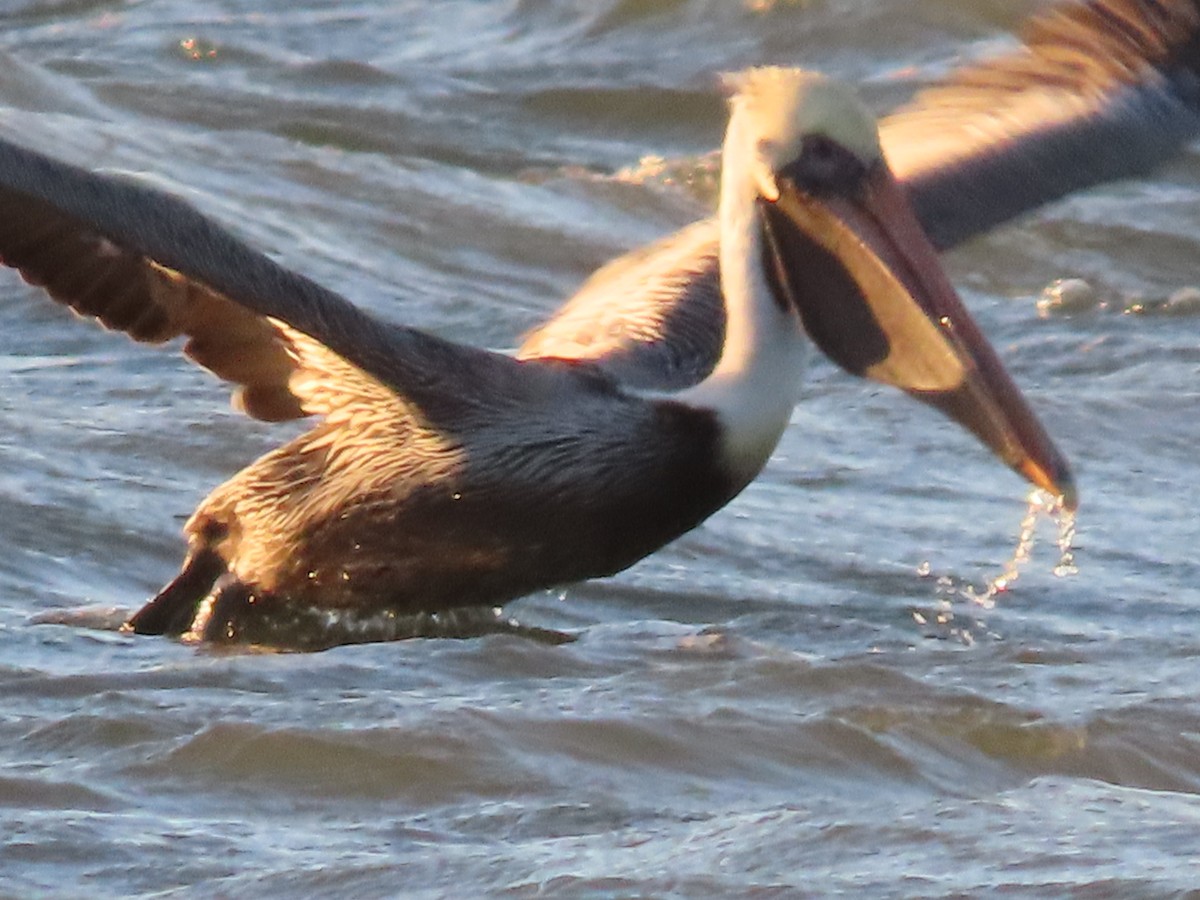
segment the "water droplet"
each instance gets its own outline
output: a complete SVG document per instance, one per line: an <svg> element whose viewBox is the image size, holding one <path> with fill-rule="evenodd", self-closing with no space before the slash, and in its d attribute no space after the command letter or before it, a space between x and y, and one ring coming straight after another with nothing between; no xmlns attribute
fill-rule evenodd
<svg viewBox="0 0 1200 900"><path fill-rule="evenodd" d="M970 593L970 599L982 605L993 606L995 597L1011 588L1012 584L1020 577L1022 567L1028 563L1034 547L1038 522L1044 516L1054 519L1058 527L1057 547L1061 558L1052 573L1060 577L1078 573L1071 546L1075 531L1075 515L1063 508L1061 500L1040 489L1033 489L1029 495L1026 513L1021 522L1017 546L1012 557L1002 572L991 580L982 594Z"/></svg>
<svg viewBox="0 0 1200 900"><path fill-rule="evenodd" d="M1073 548L1073 542L1076 530L1076 518L1074 513L1062 509L1058 516L1059 531L1057 541L1057 545L1060 555L1059 563L1052 572L1059 577L1068 577L1078 574L1079 570L1075 562Z"/></svg>

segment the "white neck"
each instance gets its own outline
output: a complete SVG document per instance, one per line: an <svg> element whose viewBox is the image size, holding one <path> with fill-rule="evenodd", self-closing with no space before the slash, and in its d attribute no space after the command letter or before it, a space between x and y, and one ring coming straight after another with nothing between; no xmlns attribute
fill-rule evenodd
<svg viewBox="0 0 1200 900"><path fill-rule="evenodd" d="M725 461L735 475L748 484L767 462L788 423L799 396L810 343L793 309L781 309L767 282L763 267L763 235L757 207L760 188L755 178L754 137L747 134L736 106L723 149L722 183L719 212L721 285L726 311L726 329L721 358L707 379L677 394L674 398L691 406L713 410L724 428Z"/></svg>

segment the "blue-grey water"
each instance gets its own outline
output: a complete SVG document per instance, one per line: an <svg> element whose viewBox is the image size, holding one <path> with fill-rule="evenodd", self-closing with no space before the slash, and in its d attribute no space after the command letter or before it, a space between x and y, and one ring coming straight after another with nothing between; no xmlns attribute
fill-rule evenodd
<svg viewBox="0 0 1200 900"><path fill-rule="evenodd" d="M1154 177L1080 194L955 252L946 263L968 302L1076 468L1082 495L1074 577L1059 577L1049 521L1020 579L987 610L958 593L999 573L1014 552L1026 487L956 427L900 395L815 363L806 396L767 471L734 503L697 530L619 577L528 597L509 609L524 622L577 632L576 643L554 647L510 636L345 647L318 654L222 652L91 628L36 623L36 616L66 608L131 610L176 572L182 521L209 488L291 432L236 416L221 385L171 351L141 347L71 317L10 274L0 276L0 895L13 897L580 896L1165 896L1200 887L1200 515L1200 393L1200 158L1191 151ZM284 262L381 314L468 342L507 348L606 259L706 214L724 115L715 75L761 62L802 63L854 80L881 112L961 61L999 49L1038 3L979 0L154 0L9 0L0 7L0 134L81 164L149 173ZM1058 278L1086 280L1085 303L1038 309Z"/></svg>

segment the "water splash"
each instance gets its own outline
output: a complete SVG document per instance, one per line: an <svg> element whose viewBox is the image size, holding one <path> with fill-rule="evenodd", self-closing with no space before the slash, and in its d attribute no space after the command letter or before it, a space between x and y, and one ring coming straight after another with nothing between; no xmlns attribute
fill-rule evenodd
<svg viewBox="0 0 1200 900"><path fill-rule="evenodd" d="M1018 579L1032 557L1037 540L1038 526L1044 517L1056 522L1058 561L1051 571L1057 577L1068 577L1078 574L1079 570L1075 560L1073 543L1076 532L1076 518L1074 513L1063 508L1062 499L1040 489L1032 489L1027 498L1027 509L1021 521L1017 543L1012 556L999 574L991 578L982 589L948 575L940 575L936 580L937 612L912 611L917 624L945 636L956 638L969 645L976 641L971 629L956 622L953 605L964 599L983 609L994 609L998 596L1008 591ZM917 568L918 575L929 578L932 574L932 566L925 560ZM986 628L983 622L974 621L971 627L977 629Z"/></svg>
<svg viewBox="0 0 1200 900"><path fill-rule="evenodd" d="M1053 574L1058 577L1069 577L1079 574L1079 569L1075 561L1073 544L1076 532L1076 518L1075 513L1061 509L1061 502L1053 514L1058 524L1058 534L1056 542L1060 557L1058 565L1052 570Z"/></svg>
<svg viewBox="0 0 1200 900"><path fill-rule="evenodd" d="M990 579L981 592L969 583L960 592L960 596L988 609L994 608L996 597L1010 589L1020 576L1023 568L1028 564L1035 546L1039 521L1045 516L1057 523L1058 531L1056 542L1060 559L1052 571L1058 578L1078 574L1072 544L1076 529L1075 514L1063 508L1062 500L1036 487L1028 494L1026 512L1021 522L1017 545L1012 556L1000 574Z"/></svg>
<svg viewBox="0 0 1200 900"><path fill-rule="evenodd" d="M618 182L635 185L655 185L682 188L707 205L715 204L719 189L720 155L718 151L713 151L698 157L666 158L656 155L643 156L636 165L621 169L608 178Z"/></svg>

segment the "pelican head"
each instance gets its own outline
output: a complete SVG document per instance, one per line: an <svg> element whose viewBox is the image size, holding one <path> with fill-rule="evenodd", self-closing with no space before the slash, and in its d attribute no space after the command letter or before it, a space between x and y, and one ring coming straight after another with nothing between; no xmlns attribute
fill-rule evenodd
<svg viewBox="0 0 1200 900"><path fill-rule="evenodd" d="M883 156L876 119L848 86L818 73L792 69L765 67L727 76L724 84L732 93L731 131L743 130L747 135L733 135L733 140L748 143L753 147L753 154L747 163L763 199L773 202L780 198L778 176L807 155L807 166L814 167L820 164L819 156L832 165L840 147L844 162L854 161L853 168L864 168L880 162Z"/></svg>
<svg viewBox="0 0 1200 900"><path fill-rule="evenodd" d="M738 152L757 193L755 200L763 236L763 261L767 282L778 303L794 307L808 336L826 355L849 372L899 388L951 416L1027 480L1062 497L1065 507L1073 509L1078 500L1070 469L953 289L901 186L892 175L884 159L875 118L848 87L827 77L795 69L761 68L731 78L735 92L725 153Z"/></svg>

